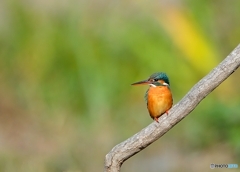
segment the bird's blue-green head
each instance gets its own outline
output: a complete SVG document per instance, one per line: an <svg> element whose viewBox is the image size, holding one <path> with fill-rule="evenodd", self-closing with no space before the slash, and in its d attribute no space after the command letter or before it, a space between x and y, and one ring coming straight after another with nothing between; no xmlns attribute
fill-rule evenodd
<svg viewBox="0 0 240 172"><path fill-rule="evenodd" d="M158 72L153 74L146 80L141 81L131 84L134 85L140 85L147 84L154 87L161 86L170 86L170 84L168 76L167 77L166 73L160 72Z"/></svg>

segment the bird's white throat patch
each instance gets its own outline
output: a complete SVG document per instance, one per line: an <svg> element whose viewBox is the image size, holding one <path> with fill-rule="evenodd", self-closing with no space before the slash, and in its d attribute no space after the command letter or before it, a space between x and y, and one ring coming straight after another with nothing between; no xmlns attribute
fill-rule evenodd
<svg viewBox="0 0 240 172"><path fill-rule="evenodd" d="M170 85L164 82L162 85L165 86L167 86ZM157 86L153 84L148 84L153 87L157 87Z"/></svg>
<svg viewBox="0 0 240 172"><path fill-rule="evenodd" d="M153 84L149 84L150 86L155 87L157 86Z"/></svg>

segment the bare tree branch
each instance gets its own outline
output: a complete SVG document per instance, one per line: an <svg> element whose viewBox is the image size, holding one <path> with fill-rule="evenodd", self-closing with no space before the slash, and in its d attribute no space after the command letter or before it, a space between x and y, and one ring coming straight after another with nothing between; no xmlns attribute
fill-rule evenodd
<svg viewBox="0 0 240 172"><path fill-rule="evenodd" d="M181 101L180 101L173 107L171 109L168 116L165 114L161 116L158 123L154 122L133 136L128 139L117 145L106 155L105 160L105 172L119 172L122 164L129 158L139 152L158 139L184 118L192 111L193 111L198 104L210 93L217 87L234 72L235 72L240 65L240 43L223 61L206 76L197 83L185 96Z"/></svg>

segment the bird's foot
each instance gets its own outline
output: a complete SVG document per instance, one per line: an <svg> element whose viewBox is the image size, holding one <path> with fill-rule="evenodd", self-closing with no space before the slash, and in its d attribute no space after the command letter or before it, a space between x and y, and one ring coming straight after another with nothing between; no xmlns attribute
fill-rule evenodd
<svg viewBox="0 0 240 172"><path fill-rule="evenodd" d="M157 117L156 117L154 119L158 124L159 122Z"/></svg>
<svg viewBox="0 0 240 172"><path fill-rule="evenodd" d="M169 110L167 110L166 112L167 116L169 114Z"/></svg>

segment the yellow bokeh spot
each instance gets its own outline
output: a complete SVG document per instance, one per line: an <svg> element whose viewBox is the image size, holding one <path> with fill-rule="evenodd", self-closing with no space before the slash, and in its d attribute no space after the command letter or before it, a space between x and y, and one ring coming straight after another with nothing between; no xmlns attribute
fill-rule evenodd
<svg viewBox="0 0 240 172"><path fill-rule="evenodd" d="M160 22L160 23L172 39L173 41L176 45L182 52L185 56L188 62L196 69L202 73L206 73L207 72L217 65L218 63L216 59L216 54L208 41L198 28L194 22L183 12L176 8L169 8L166 10L161 10L161 12L159 16Z"/></svg>

